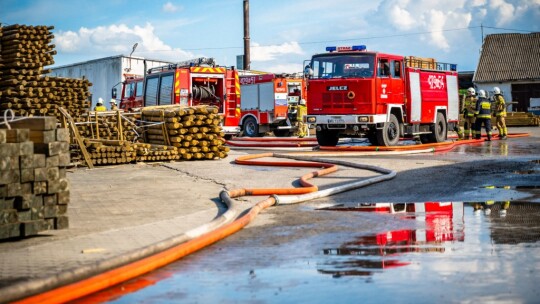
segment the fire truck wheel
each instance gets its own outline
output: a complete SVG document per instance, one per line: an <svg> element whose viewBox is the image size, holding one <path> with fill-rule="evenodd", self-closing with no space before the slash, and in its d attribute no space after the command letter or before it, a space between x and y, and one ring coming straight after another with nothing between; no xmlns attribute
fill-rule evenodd
<svg viewBox="0 0 540 304"><path fill-rule="evenodd" d="M394 114L391 114L388 122L385 123L383 128L377 130L377 141L380 146L395 146L399 141L400 136L399 132L400 128L399 126L399 122L397 118Z"/></svg>
<svg viewBox="0 0 540 304"><path fill-rule="evenodd" d="M339 134L337 130L320 130L322 131L317 131L316 134L317 141L320 146L336 146L339 140Z"/></svg>
<svg viewBox="0 0 540 304"><path fill-rule="evenodd" d="M437 115L435 124L432 124L430 127L432 133L430 134L422 134L420 137L422 143L433 143L442 142L446 140L447 134L447 126L444 115L442 113L438 113Z"/></svg>
<svg viewBox="0 0 540 304"><path fill-rule="evenodd" d="M251 117L247 117L243 124L243 129L244 135L248 136L249 137L258 137L259 135L259 127L257 122L255 118Z"/></svg>
<svg viewBox="0 0 540 304"><path fill-rule="evenodd" d="M432 134L434 142L442 142L446 140L447 134L447 123L443 114L439 112L437 116L435 124L433 128L433 132Z"/></svg>

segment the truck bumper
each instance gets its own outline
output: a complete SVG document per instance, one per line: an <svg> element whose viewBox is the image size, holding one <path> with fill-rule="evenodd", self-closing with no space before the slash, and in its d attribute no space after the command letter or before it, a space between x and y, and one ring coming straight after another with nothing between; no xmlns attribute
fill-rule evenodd
<svg viewBox="0 0 540 304"><path fill-rule="evenodd" d="M225 134L230 135L236 135L240 133L240 127L238 126L222 126L222 128Z"/></svg>

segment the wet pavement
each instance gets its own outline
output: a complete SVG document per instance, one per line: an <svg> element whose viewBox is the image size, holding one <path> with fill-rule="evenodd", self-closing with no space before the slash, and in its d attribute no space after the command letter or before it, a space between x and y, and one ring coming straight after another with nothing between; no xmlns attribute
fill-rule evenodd
<svg viewBox="0 0 540 304"><path fill-rule="evenodd" d="M448 152L425 155L412 155L348 158L357 162L398 168L399 174L394 180L299 205L275 207L264 211L255 222L233 236L159 270L80 300L75 303L109 302L114 303L306 303L378 303L388 301L395 303L538 303L540 274L540 143L537 137L462 146ZM318 178L318 183L333 186L344 182L357 174L345 169L343 175ZM251 172L270 173L281 171L275 168L254 167Z"/></svg>
<svg viewBox="0 0 540 304"><path fill-rule="evenodd" d="M540 128L529 128L532 136L457 147L447 152L404 155L365 155L338 157L345 161L382 167L397 171L395 179L297 205L281 205L266 209L247 227L228 238L157 271L77 301L81 303L111 302L126 303L217 303L377 302L513 302L536 303L539 264L538 207L540 203ZM32 238L0 243L2 282L7 286L15 282L37 280L96 264L179 234L204 223L218 215L224 208L217 196L221 189L280 187L299 187L296 179L313 169L286 167L241 166L232 162L236 157L261 151L232 151L227 159L209 162L176 162L163 164L116 166L93 170L75 169L69 173L72 184L72 201L69 208L70 228L51 232ZM341 166L335 174L316 178L312 181L323 189L373 177L375 173ZM354 208L393 202L394 214L382 209L377 212L359 212ZM433 213L429 204L410 202L466 202L452 204L452 209ZM246 197L238 200L242 208L247 208L261 197ZM352 211L322 209L329 206L340 206ZM514 132L529 132L519 129Z"/></svg>
<svg viewBox="0 0 540 304"><path fill-rule="evenodd" d="M264 233L285 236L292 233L304 235L290 242L270 244L255 238L233 237L151 274L89 297L77 302L109 301L113 303L161 303L173 301L185 303L303 303L307 302L374 303L389 301L400 303L424 303L443 302L476 303L480 302L501 303L537 303L540 293L537 287L540 275L540 204L503 202L444 203L437 209L422 203L398 204L393 214L381 207L379 212L359 212L350 207L346 213L338 208L322 210L304 206L303 212L310 212L331 219L324 225L335 227L324 233L312 234L308 232L314 223L300 223L294 226L276 226L264 228Z"/></svg>

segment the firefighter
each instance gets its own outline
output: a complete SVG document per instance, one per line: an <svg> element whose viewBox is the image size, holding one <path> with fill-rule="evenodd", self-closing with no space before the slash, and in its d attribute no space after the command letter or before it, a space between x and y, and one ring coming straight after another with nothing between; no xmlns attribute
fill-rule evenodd
<svg viewBox="0 0 540 304"><path fill-rule="evenodd" d="M107 111L107 109L103 104L103 99L101 98L99 98L97 103L95 107L94 106L94 111Z"/></svg>
<svg viewBox="0 0 540 304"><path fill-rule="evenodd" d="M118 110L117 103L116 105L116 101L115 99L111 99L110 102L110 108L112 111L117 110Z"/></svg>
<svg viewBox="0 0 540 304"><path fill-rule="evenodd" d="M503 140L507 139L507 128L505 123L506 111L506 106L504 98L501 93L499 87L493 87L494 98L494 105L496 120L496 124L499 134L499 139Z"/></svg>
<svg viewBox="0 0 540 304"><path fill-rule="evenodd" d="M463 105L463 109L464 131L464 139L468 140L475 137L475 111L477 98L475 97L476 93L474 88L470 87L467 91L467 95L465 98Z"/></svg>
<svg viewBox="0 0 540 304"><path fill-rule="evenodd" d="M481 136L481 131L482 125L484 126L486 131L487 137L486 141L491 141L491 134L492 136L491 127L491 105L490 101L486 98L486 93L484 90L480 90L478 94L478 99L476 103L476 107L475 111L476 115L475 128L475 138L480 140Z"/></svg>
<svg viewBox="0 0 540 304"><path fill-rule="evenodd" d="M304 136L308 135L308 130L307 125L304 121L304 116L307 115L307 110L306 103L305 99L301 99L298 105L297 113L298 129L298 136L301 138L306 137Z"/></svg>

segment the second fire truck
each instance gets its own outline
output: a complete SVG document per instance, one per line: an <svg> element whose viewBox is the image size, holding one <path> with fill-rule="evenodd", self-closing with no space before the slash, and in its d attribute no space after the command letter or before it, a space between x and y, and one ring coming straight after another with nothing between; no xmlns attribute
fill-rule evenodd
<svg viewBox="0 0 540 304"><path fill-rule="evenodd" d="M345 47L327 47L327 53L314 55L305 70L308 81L307 86L308 108L307 123L315 126L318 143L323 146L336 146L340 137L366 137L373 145L390 146L396 145L401 137L409 138L418 137L423 142L441 142L447 139L447 129L453 129L458 122L459 112L458 79L455 65L440 63L415 57L410 57L367 51L365 45Z"/></svg>
<svg viewBox="0 0 540 304"><path fill-rule="evenodd" d="M125 109L140 107L177 104L188 106L211 105L218 107L222 120L222 128L226 135L237 135L240 131L239 123L240 113L240 83L237 69L231 68L216 66L213 59L201 57L196 59L149 69L143 79L141 78L127 79L124 83L120 108Z"/></svg>

